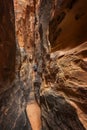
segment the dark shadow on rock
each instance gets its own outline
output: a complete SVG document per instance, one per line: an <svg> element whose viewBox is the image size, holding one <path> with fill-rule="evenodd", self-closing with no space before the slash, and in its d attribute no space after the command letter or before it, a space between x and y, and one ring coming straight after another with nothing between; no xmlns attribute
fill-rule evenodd
<svg viewBox="0 0 87 130"><path fill-rule="evenodd" d="M47 128L45 129L48 130L85 130L85 129L78 118L78 117L75 110L62 96L56 95L55 96L54 92L48 93L46 92L45 94L41 96L41 103L42 113L43 127Z"/></svg>

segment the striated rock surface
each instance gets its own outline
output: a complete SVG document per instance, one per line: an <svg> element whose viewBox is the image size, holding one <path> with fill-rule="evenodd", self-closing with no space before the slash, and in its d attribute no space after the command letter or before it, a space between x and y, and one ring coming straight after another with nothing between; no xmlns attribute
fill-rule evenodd
<svg viewBox="0 0 87 130"><path fill-rule="evenodd" d="M24 102L24 97L23 90L20 80L19 72L20 68L20 53L17 45L16 44L15 29L15 25L14 8L13 1L11 0L0 0L0 130L22 130L26 129L25 130L30 128L30 126L27 120L25 111Z"/></svg>
<svg viewBox="0 0 87 130"><path fill-rule="evenodd" d="M51 51L50 56L48 63L45 58L46 64L44 75L45 80L42 84L41 96L42 112L42 117L45 127L45 129L52 129L56 130L67 129L77 129L81 130L83 129L87 129L87 102L86 104L87 98L87 48L86 25L87 15L86 10L87 6L86 5L87 1L85 0L83 2L83 4L81 0L58 1L56 0L53 6L53 1L52 1L45 3L46 1L42 2L41 10L42 12L41 19L43 27L49 30L49 33L47 33L47 37L42 38L48 40L48 46L50 42L51 47ZM44 23L47 23L47 26L44 26ZM74 111L70 113L67 113L71 111ZM78 13L78 17L77 19L77 15ZM47 11L42 11L45 10ZM43 31L44 33L44 28Z"/></svg>
<svg viewBox="0 0 87 130"><path fill-rule="evenodd" d="M13 7L13 1L8 2L8 0L1 0L0 5L0 30L1 34L0 39L1 44L0 47L1 51L0 52L0 107L0 130L50 130L87 130L87 29L86 25L87 21L87 1L85 0L47 0L14 0L14 9ZM14 11L15 9L15 20L14 17Z"/></svg>
<svg viewBox="0 0 87 130"><path fill-rule="evenodd" d="M70 129L83 129L78 123L77 119L79 119L81 121L85 128L87 128L87 102L86 104L87 98L87 69L86 71L87 62L86 62L76 55L72 53L71 54L67 55L69 54L63 55L65 56L57 57L55 56L54 58L52 57L52 59L47 69L47 72L45 76L46 82L46 88L43 89L42 96L44 98L41 98L43 108L42 109L43 113L43 118L48 125L48 130L51 126L51 121L52 121L55 126L54 129L57 129L59 125L57 124L58 122L59 121L63 123L58 123L61 124L59 129L65 129L63 128ZM50 112L51 117L49 116L46 117L46 114ZM65 126L61 126L64 125L63 120L65 121L66 120ZM75 120L73 116L75 112ZM73 126L71 122L69 124L70 119L72 123L73 122ZM46 104L47 108L45 108L45 106ZM68 113L66 112L72 112L70 113L72 114ZM46 121L46 118L49 120ZM73 109L73 113L72 110L69 109ZM51 54L52 56L53 56L53 54ZM52 118L52 120L50 120L51 118ZM56 119L57 123L55 121ZM59 113L58 115L56 114ZM68 120L69 117L69 122ZM45 105L43 104L45 103ZM55 116L54 114L55 112ZM77 116L76 114L77 112ZM68 125L67 123L68 121ZM62 106L63 105L65 106ZM69 105L71 106L68 106Z"/></svg>

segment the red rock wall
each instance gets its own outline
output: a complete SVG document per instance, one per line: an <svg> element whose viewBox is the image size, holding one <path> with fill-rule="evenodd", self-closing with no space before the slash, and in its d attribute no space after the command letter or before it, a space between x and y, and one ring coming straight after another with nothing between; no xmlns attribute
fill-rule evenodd
<svg viewBox="0 0 87 130"><path fill-rule="evenodd" d="M0 9L1 22L0 22L2 34L3 34L1 38L2 40L0 56L0 61L1 71L0 75L2 85L1 90L2 94L0 96L0 130L20 130L29 130L34 129L40 130L41 128L44 130L70 130L68 129L77 130L86 130L87 126L87 105L86 101L87 97L87 60L86 23L86 0L83 1L79 0L46 0L41 0L36 1L32 0L15 0L14 2L15 10L15 15L16 21L14 18L13 4L12 2L5 4L6 2L2 1L0 4L1 8ZM6 47L4 40L10 41L8 48L2 50L2 46ZM8 64L12 73L8 75L7 71L8 69ZM5 75L6 77L6 82L3 81ZM4 60L1 56L6 55ZM16 31L16 41L15 38L15 29ZM15 45L16 47L16 54L15 51ZM84 31L85 35L82 35ZM14 61L16 56L16 62ZM13 25L15 21L15 26ZM3 68L5 64L5 69ZM4 11L2 12L3 7ZM6 50L6 54L4 53Z"/></svg>
<svg viewBox="0 0 87 130"><path fill-rule="evenodd" d="M21 129L22 130L31 129L30 126L30 124L28 123L25 111L25 102L23 86L23 82L21 81L20 80L20 59L20 53L16 38L15 31L15 27L14 8L13 1L11 0L0 0L0 130L17 130ZM25 95L26 97L26 94Z"/></svg>
<svg viewBox="0 0 87 130"><path fill-rule="evenodd" d="M3 90L4 91L9 88L9 82L10 84L13 80L15 75L14 76L15 68L15 55L16 49L15 34L15 24L13 8L13 4L12 0L9 4L7 0L5 1L1 0L0 3L0 92L1 94ZM7 86L8 84L8 88Z"/></svg>
<svg viewBox="0 0 87 130"><path fill-rule="evenodd" d="M53 19L50 21L49 25L50 33L49 37L52 47L52 49L53 51L60 50L64 49L67 50L71 48L73 48L81 44L87 40L87 30L86 26L87 20L87 12L86 14L87 6L87 2L86 0L80 1L82 0L70 0L64 1L66 0L61 0L61 2L58 1L60 0L57 0L57 2L55 6ZM60 5L58 4L60 3ZM59 5L59 8L58 6Z"/></svg>

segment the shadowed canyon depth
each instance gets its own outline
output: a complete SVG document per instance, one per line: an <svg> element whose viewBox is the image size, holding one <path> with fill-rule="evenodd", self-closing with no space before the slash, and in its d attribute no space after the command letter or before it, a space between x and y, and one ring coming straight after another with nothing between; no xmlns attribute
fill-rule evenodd
<svg viewBox="0 0 87 130"><path fill-rule="evenodd" d="M0 0L0 130L87 130L87 0Z"/></svg>

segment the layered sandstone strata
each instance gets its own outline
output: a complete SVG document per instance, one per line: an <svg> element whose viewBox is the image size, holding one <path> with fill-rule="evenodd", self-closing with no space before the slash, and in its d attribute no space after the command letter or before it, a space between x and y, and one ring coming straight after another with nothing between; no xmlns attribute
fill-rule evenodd
<svg viewBox="0 0 87 130"><path fill-rule="evenodd" d="M41 130L39 129L48 130L86 130L87 126L87 35L87 29L86 25L87 19L87 0L80 1L82 0L37 0L39 1L31 0L14 0L15 14L15 20L14 17L14 10L12 1L8 2L8 0L1 0L0 5L0 15L1 19L0 25L1 37L0 35L1 42L0 49L1 47L0 56L0 79L1 83L0 92L0 130L32 130Z"/></svg>

